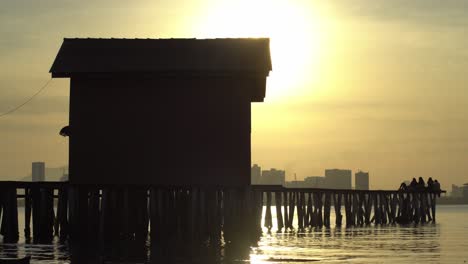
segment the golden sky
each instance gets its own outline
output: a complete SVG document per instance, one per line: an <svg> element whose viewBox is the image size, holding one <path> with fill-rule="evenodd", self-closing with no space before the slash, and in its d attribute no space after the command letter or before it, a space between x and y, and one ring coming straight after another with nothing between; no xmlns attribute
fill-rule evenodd
<svg viewBox="0 0 468 264"><path fill-rule="evenodd" d="M438 1L434 0L392 1L370 0L328 1L298 0L272 0L124 1L64 1L4 0L0 12L0 112L7 111L35 92L50 78L48 71L64 37L166 38L271 37L273 71L268 79L267 96L264 103L255 103L253 107L252 134L252 162L267 168L273 167L285 169L290 181L297 172L297 178L322 174L325 168L343 168L370 171L372 188L396 188L402 180L421 176L438 178L445 186L468 182L468 25L468 2L455 0ZM65 165L68 159L67 140L58 135L59 129L68 123L68 79L54 79L48 88L38 97L16 113L0 119L0 179L18 179L29 174L31 161L44 160L49 167Z"/></svg>

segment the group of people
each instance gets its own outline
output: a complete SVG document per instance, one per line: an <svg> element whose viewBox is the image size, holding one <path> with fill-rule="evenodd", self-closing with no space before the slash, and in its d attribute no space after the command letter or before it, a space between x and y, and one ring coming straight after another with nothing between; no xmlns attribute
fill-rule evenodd
<svg viewBox="0 0 468 264"><path fill-rule="evenodd" d="M423 178L419 176L419 180L417 182L416 178L413 178L410 184L406 185L407 184L403 182L400 186L399 190L410 191L422 191L426 190L433 191L440 191L441 189L440 183L439 183L437 179L433 181L431 177L429 178L427 182L427 187Z"/></svg>

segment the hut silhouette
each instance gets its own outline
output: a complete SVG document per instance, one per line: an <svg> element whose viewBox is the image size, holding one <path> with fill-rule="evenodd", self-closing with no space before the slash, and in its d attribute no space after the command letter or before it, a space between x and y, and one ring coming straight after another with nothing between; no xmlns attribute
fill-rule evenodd
<svg viewBox="0 0 468 264"><path fill-rule="evenodd" d="M264 101L266 86L266 79L271 69L269 38L253 39L65 39L50 70L53 78L70 78L70 103L69 126L60 133L69 136L69 182L76 184L136 184L246 186L250 184L251 146L251 103Z"/></svg>

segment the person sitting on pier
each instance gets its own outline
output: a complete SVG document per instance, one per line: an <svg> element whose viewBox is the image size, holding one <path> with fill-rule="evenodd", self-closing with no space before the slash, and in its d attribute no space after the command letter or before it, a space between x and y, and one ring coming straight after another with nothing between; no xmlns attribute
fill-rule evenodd
<svg viewBox="0 0 468 264"><path fill-rule="evenodd" d="M413 178L410 184L407 188L408 191L415 191L418 183L417 182L415 178Z"/></svg>
<svg viewBox="0 0 468 264"><path fill-rule="evenodd" d="M404 181L403 184L402 182L399 188L399 190L406 191L408 190L408 187Z"/></svg>
<svg viewBox="0 0 468 264"><path fill-rule="evenodd" d="M424 191L425 189L425 183L422 177L419 177L419 180L417 184L416 189L418 191Z"/></svg>

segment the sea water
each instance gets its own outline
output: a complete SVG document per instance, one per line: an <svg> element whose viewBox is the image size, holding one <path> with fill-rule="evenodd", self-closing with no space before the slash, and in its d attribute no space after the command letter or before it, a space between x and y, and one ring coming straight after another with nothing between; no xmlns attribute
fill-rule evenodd
<svg viewBox="0 0 468 264"><path fill-rule="evenodd" d="M438 205L437 210L437 223L433 223L405 226L392 225L342 228L334 227L333 211L331 220L332 228L326 228L307 230L303 232L283 232L277 233L275 224L270 234L265 229L257 245L249 247L247 254L238 256L234 261L226 261L220 260L220 263L250 263L254 264L267 263L314 263L318 262L333 263L468 263L468 205ZM29 244L24 242L23 236L18 244L0 244L0 257L22 257L28 255L32 256L32 263L70 263L70 253L67 245L63 245L57 242L47 245ZM20 208L19 213L21 237L23 228L24 210ZM177 261L181 263L193 263L191 259ZM272 210L274 225L276 221L274 206Z"/></svg>

